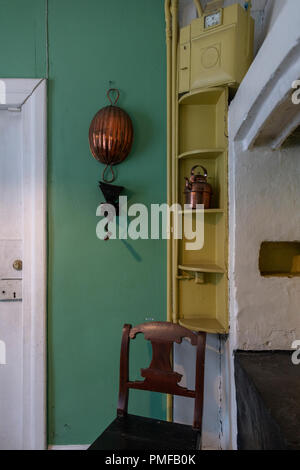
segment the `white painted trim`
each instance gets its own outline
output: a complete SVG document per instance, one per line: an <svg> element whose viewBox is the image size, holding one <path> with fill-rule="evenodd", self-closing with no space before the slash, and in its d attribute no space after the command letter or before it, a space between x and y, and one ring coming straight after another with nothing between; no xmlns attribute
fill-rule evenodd
<svg viewBox="0 0 300 470"><path fill-rule="evenodd" d="M14 107L18 108L21 107L25 100L33 93L34 89L38 86L42 79L17 79L9 78L7 79L0 79L0 109L6 109L10 107Z"/></svg>
<svg viewBox="0 0 300 470"><path fill-rule="evenodd" d="M23 405L24 409L23 426L23 449L45 449L47 444L46 439L46 309L47 287L47 221L47 175L46 171L47 141L47 109L46 80L42 80L22 108L23 126L23 163L24 239L23 254L24 258L23 299L24 331L23 366Z"/></svg>
<svg viewBox="0 0 300 470"><path fill-rule="evenodd" d="M48 446L48 450L59 451L63 450L78 451L84 451L88 449L91 444L86 444L88 445L52 445Z"/></svg>
<svg viewBox="0 0 300 470"><path fill-rule="evenodd" d="M21 108L22 116L22 151L23 193L23 323L23 391L23 412L20 418L23 430L22 449L31 449L38 450L47 448L46 433L46 316L47 282L47 176L46 172L47 162L47 110L46 79L0 79L0 108L10 107L15 108Z"/></svg>

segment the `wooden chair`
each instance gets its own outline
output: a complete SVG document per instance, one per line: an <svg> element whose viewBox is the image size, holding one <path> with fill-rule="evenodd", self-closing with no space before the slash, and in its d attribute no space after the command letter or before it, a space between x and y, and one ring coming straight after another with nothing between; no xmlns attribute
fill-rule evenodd
<svg viewBox="0 0 300 470"><path fill-rule="evenodd" d="M89 448L89 450L173 450L200 449L201 439L204 386L204 370L206 333L200 333L196 334L185 328L178 325L166 322L148 322L133 328L127 324L123 327L120 362L120 381L117 417ZM129 389L145 390L193 398L195 401L193 426L173 423L127 414L128 406ZM183 375L172 370L170 359L173 343L181 343L183 338L189 338L192 345L197 346L196 365L195 390L189 390L178 385ZM145 339L150 341L152 345L152 360L150 366L146 369L141 369L141 375L145 379L141 381L129 381L129 352L130 340L134 339L138 333L143 333Z"/></svg>

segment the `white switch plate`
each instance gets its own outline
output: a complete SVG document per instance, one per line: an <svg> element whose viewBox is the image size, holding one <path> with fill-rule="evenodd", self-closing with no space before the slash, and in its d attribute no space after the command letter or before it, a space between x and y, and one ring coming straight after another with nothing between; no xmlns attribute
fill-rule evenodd
<svg viewBox="0 0 300 470"><path fill-rule="evenodd" d="M22 300L22 280L16 279L12 279L14 280L0 280L0 301L11 301Z"/></svg>

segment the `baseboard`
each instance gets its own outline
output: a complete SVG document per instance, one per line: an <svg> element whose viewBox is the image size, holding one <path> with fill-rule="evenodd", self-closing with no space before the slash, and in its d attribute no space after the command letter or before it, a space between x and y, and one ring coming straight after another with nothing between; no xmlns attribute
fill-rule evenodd
<svg viewBox="0 0 300 470"><path fill-rule="evenodd" d="M90 445L91 444L86 444L88 445L50 445L48 446L48 450L60 451L61 450L69 450L74 451L87 450ZM209 451L213 451L218 450L218 449L211 447L205 447L201 450Z"/></svg>
<svg viewBox="0 0 300 470"><path fill-rule="evenodd" d="M48 446L48 450L60 451L61 450L67 450L74 451L87 450L90 445L91 444L86 444L88 445L50 445Z"/></svg>

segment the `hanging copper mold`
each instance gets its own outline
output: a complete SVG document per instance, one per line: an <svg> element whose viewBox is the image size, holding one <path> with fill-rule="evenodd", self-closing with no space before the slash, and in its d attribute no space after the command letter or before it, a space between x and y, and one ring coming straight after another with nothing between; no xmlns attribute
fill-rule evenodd
<svg viewBox="0 0 300 470"><path fill-rule="evenodd" d="M125 189L121 186L117 186L111 184L116 178L113 166L117 165L124 161L131 151L133 140L133 127L131 119L127 113L121 108L116 106L120 96L119 90L114 88L110 88L107 93L110 105L99 110L94 117L89 128L89 139L90 149L92 154L96 160L106 165L101 176L103 181L98 183L107 204L112 205L115 209L115 214L119 216L119 206L118 199L121 193ZM109 240L111 234L108 232L108 223L105 229L107 233L105 240ZM111 172L111 179L107 179L106 174L109 168ZM112 97L113 93L117 94L114 103ZM104 216L108 217L108 212L104 210Z"/></svg>
<svg viewBox="0 0 300 470"><path fill-rule="evenodd" d="M116 105L120 97L120 93L118 89L112 88L107 91L107 96L110 102L110 105L99 110L92 120L89 131L89 142L91 152L95 159L106 165L102 175L103 182L112 183L116 177L112 167L119 164L125 160L131 151L133 140L133 126L130 116L121 108ZM111 179L107 180L106 173L109 168L111 172ZM116 93L115 101L112 100L112 93Z"/></svg>

